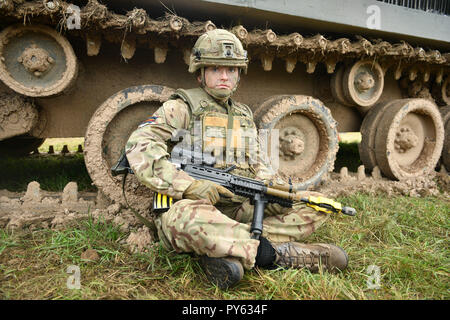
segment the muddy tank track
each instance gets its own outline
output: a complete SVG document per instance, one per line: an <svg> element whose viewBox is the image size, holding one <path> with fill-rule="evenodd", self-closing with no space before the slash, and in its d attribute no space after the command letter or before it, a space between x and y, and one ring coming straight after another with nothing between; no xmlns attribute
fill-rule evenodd
<svg viewBox="0 0 450 320"><path fill-rule="evenodd" d="M120 45L123 59L131 59L137 48L153 48L155 55L155 62L163 64L168 50L181 50L187 64L192 46L199 35L216 27L213 21L197 21L191 22L184 18L169 13L156 19L151 18L144 9L136 8L123 15L115 13L95 0L89 0L87 4L80 9L81 30L67 30L67 22L72 12L68 7L72 4L62 1L31 1L3 0L0 4L0 15L6 23L19 22L25 24L42 23L56 27L59 31L85 38L88 56L98 54L103 40ZM305 64L308 73L313 73L319 63L325 64L328 73L333 73L338 62L371 58L379 62L385 73L388 68L394 68L397 81L404 74L413 80L419 73L426 82L433 75L436 82L440 83L450 67L450 53L442 53L437 50L426 50L420 47L414 47L404 41L392 43L378 39L366 39L357 35L354 39L343 38L335 39L327 39L324 35L305 36L299 33L293 33L285 35L278 35L270 29L248 31L242 24L228 29L241 40L248 51L250 59L260 60L264 70L271 70L274 57L285 60L287 72L292 72L298 62Z"/></svg>

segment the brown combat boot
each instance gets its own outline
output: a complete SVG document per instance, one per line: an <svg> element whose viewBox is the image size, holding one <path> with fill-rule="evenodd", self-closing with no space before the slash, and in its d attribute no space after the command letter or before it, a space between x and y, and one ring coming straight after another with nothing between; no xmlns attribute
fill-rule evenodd
<svg viewBox="0 0 450 320"><path fill-rule="evenodd" d="M205 255L200 257L200 263L209 281L216 285L221 289L225 290L233 286L239 282L243 278L244 272L243 266L239 260L235 258L230 257L224 258L215 258L209 257Z"/></svg>
<svg viewBox="0 0 450 320"><path fill-rule="evenodd" d="M348 255L343 249L337 246L329 244L306 244L295 242L285 242L287 243L272 244L276 252L276 257L275 264L287 268L306 268L313 272L318 272L320 268L333 272L343 271L348 266Z"/></svg>

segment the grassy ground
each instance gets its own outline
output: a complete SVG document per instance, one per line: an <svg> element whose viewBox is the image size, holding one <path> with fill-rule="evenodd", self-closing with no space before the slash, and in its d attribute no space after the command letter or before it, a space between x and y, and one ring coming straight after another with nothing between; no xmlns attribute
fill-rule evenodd
<svg viewBox="0 0 450 320"><path fill-rule="evenodd" d="M246 273L243 280L235 287L227 291L222 291L208 283L195 256L164 251L157 243L145 254L131 254L124 243L129 234L110 224L90 220L82 221L78 225L62 231L52 230L37 230L26 232L13 232L0 229L0 298L9 299L247 299L449 299L449 226L450 201L442 196L425 198L394 197L355 194L338 200L346 205L354 207L358 212L357 217L331 216L327 223L314 233L307 242L319 242L334 243L346 249L350 258L348 270L340 274L312 274L305 270L253 270ZM33 176L45 189L45 174L59 177L56 182L50 183L51 188L62 189L69 180L78 181L81 190L88 187L90 181L80 155L61 159L46 157L35 164L25 159L15 161L0 159L2 170L1 189L13 185L16 180L26 180ZM357 144L342 144L338 160L341 164L357 166ZM68 289L67 282L72 275L66 272L71 264L80 268L80 289ZM101 258L96 263L81 260L81 253L89 248L96 249ZM60 173L70 171L64 168L64 162L74 160L71 166L75 166L74 177ZM376 273L367 271L370 266L379 267L379 282ZM18 179L18 169L24 169L23 178ZM17 184L15 188L24 190L23 185ZM79 182L86 178L85 187Z"/></svg>
<svg viewBox="0 0 450 320"><path fill-rule="evenodd" d="M128 234L120 231L118 227L109 224L88 220L75 227L63 231L41 230L24 233L12 233L4 230L0 230L0 296L4 299L450 299L448 241L450 203L444 199L436 198L412 199L405 197L390 198L357 194L340 200L357 209L359 213L355 218L344 216L332 216L307 242L335 243L346 249L350 258L349 268L341 274L313 274L304 270L253 270L246 273L243 280L235 287L227 291L221 291L208 283L195 256L166 251L156 244L147 254L130 254L123 243ZM69 275L66 270L71 264L80 267L80 289L68 289L67 282ZM81 253L88 248L96 249L101 259L95 263L81 260ZM371 264L380 267L380 277L377 283L374 273L366 271ZM379 289L370 288L379 284Z"/></svg>

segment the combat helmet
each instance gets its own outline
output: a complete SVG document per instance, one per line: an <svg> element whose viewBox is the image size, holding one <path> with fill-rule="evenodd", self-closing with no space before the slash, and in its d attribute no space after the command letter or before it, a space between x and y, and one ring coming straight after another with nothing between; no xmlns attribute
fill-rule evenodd
<svg viewBox="0 0 450 320"><path fill-rule="evenodd" d="M240 68L246 73L248 63L247 52L243 47L241 42L235 35L224 29L216 29L207 32L200 36L196 42L191 52L188 72L193 73L204 67L213 66L232 66Z"/></svg>

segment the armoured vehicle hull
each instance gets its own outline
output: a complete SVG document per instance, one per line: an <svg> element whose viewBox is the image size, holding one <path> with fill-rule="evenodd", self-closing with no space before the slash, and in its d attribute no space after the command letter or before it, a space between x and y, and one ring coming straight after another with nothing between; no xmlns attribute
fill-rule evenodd
<svg viewBox="0 0 450 320"><path fill-rule="evenodd" d="M279 145L280 176L287 180L289 176L298 189L314 188L333 168L338 146L338 132L360 131L362 135L360 150L361 159L368 170L378 167L387 178L402 179L426 174L433 171L442 153L442 161L449 170L448 132L449 104L450 45L448 8L445 1L427 1L405 2L404 6L376 1L284 1L189 1L109 1L102 4L95 0L67 2L61 1L22 1L2 0L0 4L0 140L3 147L27 153L48 137L64 137L85 136L85 157L88 170L95 184L111 199L120 193L120 182L110 175L109 169L117 159L131 131L169 97L175 88L190 88L198 85L194 76L188 73L186 64L193 44L199 35L212 28L221 27L230 30L240 38L249 54L250 62L247 75L243 76L235 98L251 106L258 127L279 135L269 141Z"/></svg>

